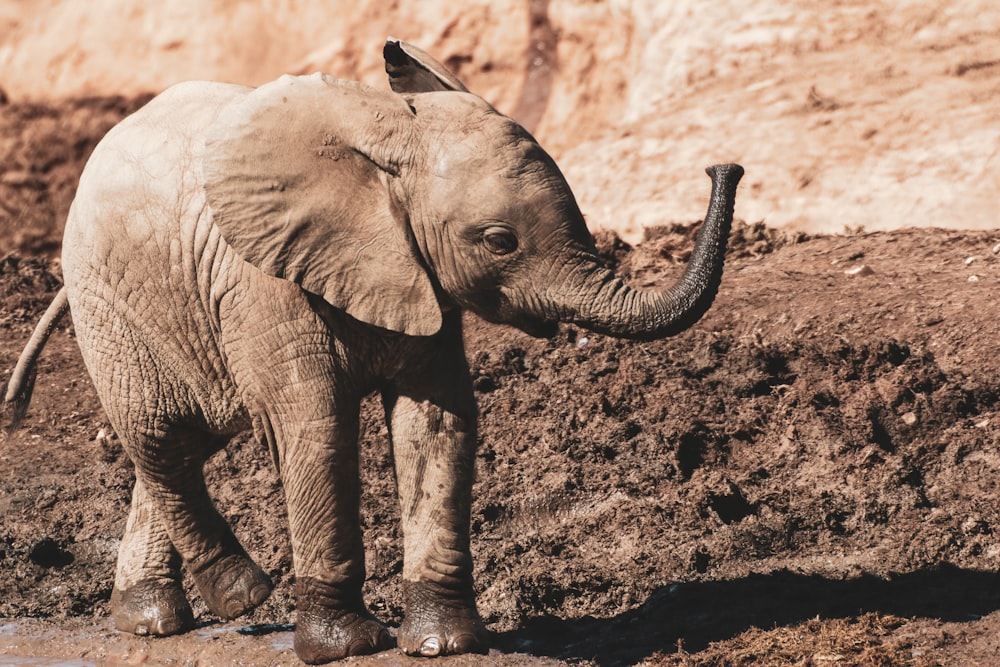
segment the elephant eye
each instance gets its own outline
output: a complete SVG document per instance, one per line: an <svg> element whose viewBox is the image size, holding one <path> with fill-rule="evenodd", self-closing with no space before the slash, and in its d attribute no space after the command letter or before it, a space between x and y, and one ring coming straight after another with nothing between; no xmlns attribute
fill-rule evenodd
<svg viewBox="0 0 1000 667"><path fill-rule="evenodd" d="M482 240L486 248L492 253L499 255L506 255L515 251L518 246L518 240L514 233L506 228L498 227L490 227L483 233Z"/></svg>

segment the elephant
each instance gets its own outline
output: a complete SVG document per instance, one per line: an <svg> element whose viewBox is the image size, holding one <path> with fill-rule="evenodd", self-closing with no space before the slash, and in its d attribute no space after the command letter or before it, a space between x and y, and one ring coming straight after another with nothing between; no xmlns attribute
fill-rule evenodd
<svg viewBox="0 0 1000 667"><path fill-rule="evenodd" d="M86 164L67 219L62 254L64 285L40 321L1 395L14 427L30 401L37 359L59 317L69 311L84 362L110 423L135 466L136 480L116 568L110 608L118 631L165 636L193 628L193 614L182 585L182 571L191 576L211 612L226 620L245 614L267 599L273 584L243 548L210 499L201 468L237 433L248 431L269 450L287 501L296 603L294 650L303 662L317 664L391 648L426 656L486 651L489 639L475 602L470 525L478 411L463 343L462 312L547 338L564 322L610 336L646 341L674 335L694 325L712 304L720 285L741 166L732 163L710 166L711 199L690 260L676 284L657 290L634 289L601 260L573 194L556 164L527 131L467 89L448 69L417 47L390 39L382 49L391 86L385 90L320 74L283 77L255 88L214 82L185 82L169 88L107 133ZM402 524L404 620L395 637L368 610L361 594L365 571L359 513L358 408L363 398L380 392L391 440Z"/></svg>

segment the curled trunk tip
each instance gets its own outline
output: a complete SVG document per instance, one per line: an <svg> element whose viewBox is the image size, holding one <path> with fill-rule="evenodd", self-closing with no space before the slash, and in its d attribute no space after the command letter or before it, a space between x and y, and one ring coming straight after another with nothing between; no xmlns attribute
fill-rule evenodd
<svg viewBox="0 0 1000 667"><path fill-rule="evenodd" d="M598 332L618 337L648 340L672 336L694 325L711 306L720 285L727 243L733 218L737 186L744 173L743 167L733 163L712 165L705 170L713 182L707 214L697 235L693 252L683 275L676 284L659 291L635 290L609 271L595 269L585 272L580 282L566 293L588 295L573 303L562 305L570 315L566 319Z"/></svg>
<svg viewBox="0 0 1000 667"><path fill-rule="evenodd" d="M717 164L706 168L706 172L713 180L721 178L732 179L732 185L735 187L744 174L744 169L741 165L734 163L726 163L724 164Z"/></svg>

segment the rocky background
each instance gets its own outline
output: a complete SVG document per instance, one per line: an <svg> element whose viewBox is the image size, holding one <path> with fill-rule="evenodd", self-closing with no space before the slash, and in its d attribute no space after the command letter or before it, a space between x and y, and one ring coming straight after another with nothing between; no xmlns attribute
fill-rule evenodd
<svg viewBox="0 0 1000 667"><path fill-rule="evenodd" d="M873 230L907 227L993 228L999 224L996 201L1000 186L1000 5L992 0L897 2L893 0L631 0L470 0L465 2L357 0L271 0L267 2L179 0L169 3L130 3L119 1L0 0L0 85L10 103L59 101L87 96L140 95L186 79L216 79L256 85L286 73L322 71L384 87L380 46L389 35L420 45L450 66L471 88L532 130L563 168L593 226L615 230L628 240L638 240L643 226L700 218L708 183L701 170L713 162L738 161L747 168L738 214L748 220L814 232L841 232L846 227ZM4 149L0 144L0 170L10 169Z"/></svg>

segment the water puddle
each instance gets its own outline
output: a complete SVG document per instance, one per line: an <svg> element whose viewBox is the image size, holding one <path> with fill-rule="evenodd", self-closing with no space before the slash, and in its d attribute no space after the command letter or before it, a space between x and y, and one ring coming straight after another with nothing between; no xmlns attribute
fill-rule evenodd
<svg viewBox="0 0 1000 667"><path fill-rule="evenodd" d="M293 651L293 624L263 624L255 625L217 624L205 625L185 634L166 638L148 638L115 632L108 620L87 624L77 620L57 621L38 619L0 620L0 667L125 667L148 664L193 665L202 666L241 663L246 664L266 664L280 666L298 664Z"/></svg>
<svg viewBox="0 0 1000 667"><path fill-rule="evenodd" d="M7 667L96 667L98 663L88 660L68 659L27 657L3 654L0 658L0 663Z"/></svg>
<svg viewBox="0 0 1000 667"><path fill-rule="evenodd" d="M42 657L34 655L21 655L19 649L30 643L45 642L47 633L34 631L27 628L23 622L12 621L0 623L0 665L7 667L96 667L98 663L89 659L77 658Z"/></svg>

